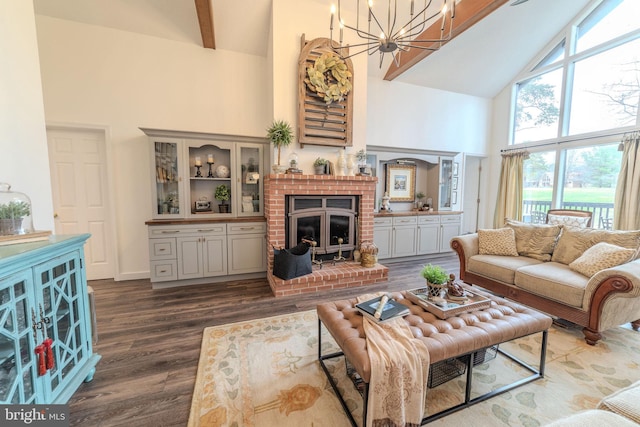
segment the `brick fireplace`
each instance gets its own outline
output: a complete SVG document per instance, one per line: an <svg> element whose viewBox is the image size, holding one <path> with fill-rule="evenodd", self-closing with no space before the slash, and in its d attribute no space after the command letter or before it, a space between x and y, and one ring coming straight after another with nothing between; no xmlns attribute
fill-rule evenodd
<svg viewBox="0 0 640 427"><path fill-rule="evenodd" d="M371 268L365 268L352 261L339 262L334 265L326 260L322 267L314 266L313 273L290 280L283 280L273 275L273 247L280 248L286 247L285 234L285 198L289 195L359 195L358 241L373 241L373 217L375 202L374 196L377 178L361 176L304 175L290 174L272 174L265 177L264 188L264 206L267 223L268 267L267 273L269 284L275 296L281 296L326 290L363 286L388 280L388 269L378 264Z"/></svg>

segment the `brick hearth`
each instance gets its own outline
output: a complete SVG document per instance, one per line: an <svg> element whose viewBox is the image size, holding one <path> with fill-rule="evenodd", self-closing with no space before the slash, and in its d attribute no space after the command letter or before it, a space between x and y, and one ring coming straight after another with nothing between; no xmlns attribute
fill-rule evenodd
<svg viewBox="0 0 640 427"><path fill-rule="evenodd" d="M354 262L345 262L334 265L330 262L325 262L321 269L315 265L313 273L290 280L283 280L273 275L273 248L285 247L285 195L360 195L358 229L359 243L363 241L373 241L373 217L375 202L374 196L377 178L360 176L298 175L271 174L265 177L264 188L264 204L267 223L268 267L267 274L270 286L275 297L308 292L316 292L324 290L363 286L388 280L388 268L378 264L371 268L365 268Z"/></svg>

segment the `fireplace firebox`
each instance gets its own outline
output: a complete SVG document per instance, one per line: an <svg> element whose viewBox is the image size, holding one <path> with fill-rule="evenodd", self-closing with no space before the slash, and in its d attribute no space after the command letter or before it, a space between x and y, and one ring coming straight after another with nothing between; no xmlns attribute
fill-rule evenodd
<svg viewBox="0 0 640 427"><path fill-rule="evenodd" d="M355 248L359 200L359 196L326 196L290 195L286 198L286 215L288 219L285 224L285 232L287 245L290 249L304 239L316 241L316 257L322 259L330 259L332 255L342 250L342 255L348 257Z"/></svg>

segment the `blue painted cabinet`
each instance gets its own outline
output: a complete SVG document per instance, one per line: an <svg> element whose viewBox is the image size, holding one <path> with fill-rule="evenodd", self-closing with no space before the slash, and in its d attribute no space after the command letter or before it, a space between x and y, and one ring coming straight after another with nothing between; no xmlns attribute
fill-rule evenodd
<svg viewBox="0 0 640 427"><path fill-rule="evenodd" d="M83 381L91 380L100 356L94 353L92 346L91 326L84 260L83 246L89 234L74 236L51 236L49 240L0 247L0 403L66 403Z"/></svg>

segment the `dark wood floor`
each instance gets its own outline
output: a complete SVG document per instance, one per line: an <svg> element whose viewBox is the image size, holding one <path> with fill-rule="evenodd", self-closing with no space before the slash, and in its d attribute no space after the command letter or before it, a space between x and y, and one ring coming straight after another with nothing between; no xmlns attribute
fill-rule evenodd
<svg viewBox="0 0 640 427"><path fill-rule="evenodd" d="M93 381L82 385L70 401L71 426L186 426L195 379L203 329L211 326L313 309L320 302L347 298L363 294L363 288L348 289L316 294L274 298L265 279L230 282L225 284L192 286L153 291L148 280L117 282L110 280L90 281L95 293L98 330L98 343L95 351L102 355ZM418 274L423 264L432 263L440 265L451 273L458 274L459 264L455 254L389 264L389 282L367 287L366 291L399 290L422 286L423 280Z"/></svg>

